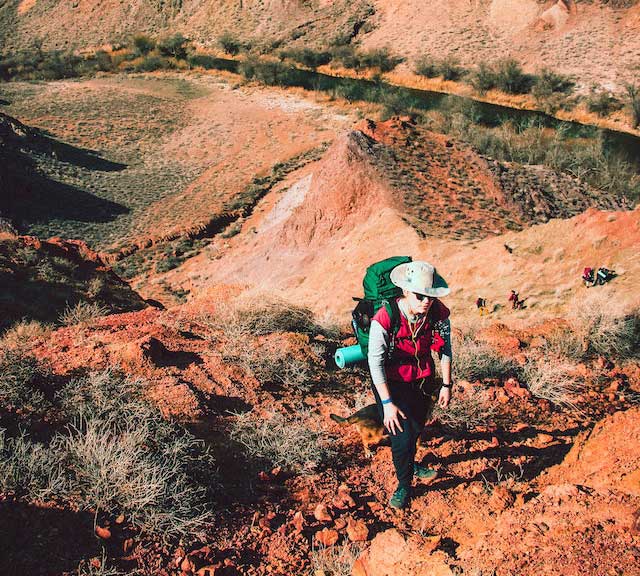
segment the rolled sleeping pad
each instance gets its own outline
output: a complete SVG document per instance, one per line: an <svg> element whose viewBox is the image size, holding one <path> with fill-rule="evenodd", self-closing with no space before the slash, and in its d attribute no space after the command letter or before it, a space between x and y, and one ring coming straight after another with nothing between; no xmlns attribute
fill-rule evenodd
<svg viewBox="0 0 640 576"><path fill-rule="evenodd" d="M334 360L339 368L343 368L346 366L362 361L366 359L359 344L354 345L337 349L334 356Z"/></svg>

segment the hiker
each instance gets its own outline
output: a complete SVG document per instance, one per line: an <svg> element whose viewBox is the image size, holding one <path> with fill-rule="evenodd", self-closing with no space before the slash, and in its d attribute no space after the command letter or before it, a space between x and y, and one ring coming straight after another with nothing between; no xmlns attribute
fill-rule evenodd
<svg viewBox="0 0 640 576"><path fill-rule="evenodd" d="M390 434L392 454L398 485L389 502L390 506L400 509L406 506L411 496L413 476L427 480L437 477L437 471L422 466L415 462L418 439L434 404L433 395L438 395L438 405L445 409L449 404L451 396L451 355L449 309L437 299L450 293L446 283L431 264L420 260L397 265L390 273L390 281L402 290L402 295L394 300L399 311L399 327L394 337L389 311L386 306L381 307L373 317L369 331L368 360L378 409L385 426ZM438 388L435 377L435 367L431 350L437 351L441 361L442 382Z"/></svg>
<svg viewBox="0 0 640 576"><path fill-rule="evenodd" d="M582 278L584 284L587 288L595 286L596 281L594 277L594 272L593 268L589 267L585 267L583 271Z"/></svg>
<svg viewBox="0 0 640 576"><path fill-rule="evenodd" d="M486 304L486 299L482 298L483 297L478 297L476 301L476 306L479 312L480 317L481 316L488 315L489 311Z"/></svg>
<svg viewBox="0 0 640 576"><path fill-rule="evenodd" d="M517 309L523 309L524 307L524 299L522 300L519 299L519 294L515 290L511 290L511 293L508 299L508 301L512 303L512 309L516 310Z"/></svg>
<svg viewBox="0 0 640 576"><path fill-rule="evenodd" d="M608 282L612 279L616 277L615 271L608 269L604 267L599 267L596 273L595 280L595 284L603 285Z"/></svg>

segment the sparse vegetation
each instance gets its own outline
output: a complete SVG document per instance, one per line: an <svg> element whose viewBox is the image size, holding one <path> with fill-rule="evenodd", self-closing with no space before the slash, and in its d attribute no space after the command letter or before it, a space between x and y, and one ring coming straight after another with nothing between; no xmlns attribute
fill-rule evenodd
<svg viewBox="0 0 640 576"><path fill-rule="evenodd" d="M31 355L26 354L24 350L0 349L0 403L5 409L22 413L41 412L51 407L49 380L51 375L47 367Z"/></svg>
<svg viewBox="0 0 640 576"><path fill-rule="evenodd" d="M527 364L524 370L524 378L531 393L536 397L546 399L556 405L573 411L577 410L575 396L584 388L581 379L577 377L575 365L550 356Z"/></svg>
<svg viewBox="0 0 640 576"><path fill-rule="evenodd" d="M442 76L444 80L450 80L455 81L461 79L467 71L461 67L458 59L451 55L439 60L429 55L423 55L416 61L414 69L417 74L425 77L432 78Z"/></svg>
<svg viewBox="0 0 640 576"><path fill-rule="evenodd" d="M608 90L592 88L586 100L587 108L589 112L596 113L599 117L604 117L609 115L613 112L622 108L623 104L610 92Z"/></svg>
<svg viewBox="0 0 640 576"><path fill-rule="evenodd" d="M108 307L103 306L96 302L90 302L81 301L72 306L68 305L62 313L59 318L60 323L68 326L82 323L106 315L109 311Z"/></svg>
<svg viewBox="0 0 640 576"><path fill-rule="evenodd" d="M477 395L462 395L456 394L446 410L441 409L437 404L433 411L433 417L437 418L439 422L452 428L460 430L469 430L478 426L487 425L492 419L497 411L494 404L489 402L481 396Z"/></svg>
<svg viewBox="0 0 640 576"><path fill-rule="evenodd" d="M21 320L13 325L4 332L0 338L0 349L21 351L28 347L35 339L39 339L44 337L52 330L51 326L34 320Z"/></svg>
<svg viewBox="0 0 640 576"><path fill-rule="evenodd" d="M541 164L587 182L596 189L604 190L621 198L627 198L634 204L640 196L640 176L634 166L620 155L609 151L604 140L597 136L579 140L578 144L562 130L551 130L535 122L518 123L513 121L502 121L497 127L478 124L482 120L476 107L468 105L463 108L456 106L442 106L440 114L427 116L431 129L453 135L471 144L481 153L499 160L524 164Z"/></svg>
<svg viewBox="0 0 640 576"><path fill-rule="evenodd" d="M466 333L454 343L456 354L455 369L456 377L471 381L481 380L487 378L506 378L517 373L517 366L510 358L506 358L500 355L490 346L477 340L471 333Z"/></svg>
<svg viewBox="0 0 640 576"><path fill-rule="evenodd" d="M187 47L188 39L184 37L181 33L176 33L174 35L160 39L157 44L157 47L160 53L165 56L169 56L181 60L187 59Z"/></svg>
<svg viewBox="0 0 640 576"><path fill-rule="evenodd" d="M168 60L158 55L153 54L145 57L141 60L135 64L135 70L141 72L149 72L164 69L170 68L171 66Z"/></svg>
<svg viewBox="0 0 640 576"><path fill-rule="evenodd" d="M581 359L584 353L582 341L573 330L568 328L563 330L557 330L544 337L544 344L540 347L544 357L558 358L573 361Z"/></svg>
<svg viewBox="0 0 640 576"><path fill-rule="evenodd" d="M583 345L583 351L588 355L601 355L609 358L624 359L637 357L640 349L640 313L637 309L630 311L625 311L614 305L606 294L594 294L574 304L573 309L573 318L574 330L581 338Z"/></svg>
<svg viewBox="0 0 640 576"><path fill-rule="evenodd" d="M324 51L317 51L307 48L300 49L294 49L284 50L280 52L280 59L289 59L301 64L309 68L314 69L320 66L327 64L331 61L332 57L331 53Z"/></svg>
<svg viewBox="0 0 640 576"><path fill-rule="evenodd" d="M236 55L240 52L243 47L242 43L235 35L228 31L226 31L218 37L218 43L225 53L232 55Z"/></svg>
<svg viewBox="0 0 640 576"><path fill-rule="evenodd" d="M627 84L626 89L630 111L631 112L632 126L636 129L640 124L640 90L636 84Z"/></svg>
<svg viewBox="0 0 640 576"><path fill-rule="evenodd" d="M61 411L60 418L70 424L65 428L61 428L46 442L37 442L29 438L26 432L8 438L5 432L0 434L0 484L3 490L11 490L31 498L52 498L61 499L83 509L123 514L141 529L167 540L197 538L209 521L209 514L204 507L205 497L212 487L200 483L196 478L205 478L204 470L211 474L212 460L192 435L163 419L158 411L141 397L141 383L109 372L95 373L68 383L55 397Z"/></svg>
<svg viewBox="0 0 640 576"><path fill-rule="evenodd" d="M309 472L314 470L331 456L327 441L326 433L321 430L318 421L313 427L314 417L308 410L300 410L295 414L289 417L277 412L263 418L252 412L234 414L235 418L231 434L232 438L244 446L252 456L267 459L273 466L283 466L299 472Z"/></svg>
<svg viewBox="0 0 640 576"><path fill-rule="evenodd" d="M138 34L133 37L133 44L136 50L139 55L146 56L150 52L156 47L156 41L152 38L146 35L142 34Z"/></svg>
<svg viewBox="0 0 640 576"><path fill-rule="evenodd" d="M311 551L310 557L313 574L323 574L327 576L350 576L353 571L353 566L355 562L362 553L364 549L363 545L359 543L353 543L347 540L344 543L326 547L321 545Z"/></svg>

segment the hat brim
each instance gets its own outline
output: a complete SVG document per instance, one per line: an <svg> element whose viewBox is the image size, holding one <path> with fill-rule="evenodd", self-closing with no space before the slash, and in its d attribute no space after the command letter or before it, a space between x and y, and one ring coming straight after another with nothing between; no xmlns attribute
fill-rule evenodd
<svg viewBox="0 0 640 576"><path fill-rule="evenodd" d="M392 270L390 274L390 279L393 284L405 290L431 297L442 297L450 294L450 289L443 277L439 275L436 270L434 275L432 287L421 287L410 282L406 278L405 271L408 264L401 264Z"/></svg>

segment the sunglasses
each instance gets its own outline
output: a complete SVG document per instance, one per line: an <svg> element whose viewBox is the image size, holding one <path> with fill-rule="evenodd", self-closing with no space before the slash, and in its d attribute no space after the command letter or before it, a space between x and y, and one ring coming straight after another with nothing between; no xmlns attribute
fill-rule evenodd
<svg viewBox="0 0 640 576"><path fill-rule="evenodd" d="M413 293L417 300L420 301L427 299L427 301L432 302L436 298L417 293Z"/></svg>

